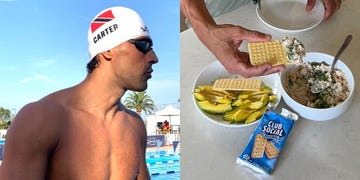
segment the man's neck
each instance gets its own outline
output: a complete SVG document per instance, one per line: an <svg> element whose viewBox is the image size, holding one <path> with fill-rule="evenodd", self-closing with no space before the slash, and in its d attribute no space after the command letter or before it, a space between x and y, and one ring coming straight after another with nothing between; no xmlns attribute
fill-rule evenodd
<svg viewBox="0 0 360 180"><path fill-rule="evenodd" d="M77 93L76 93L79 97L79 101L77 103L83 110L95 115L106 119L110 117L116 113L116 111L123 109L123 107L119 99L125 94L125 90L120 88L115 85L110 83L106 78L101 78L90 76L88 75L85 80L75 87Z"/></svg>

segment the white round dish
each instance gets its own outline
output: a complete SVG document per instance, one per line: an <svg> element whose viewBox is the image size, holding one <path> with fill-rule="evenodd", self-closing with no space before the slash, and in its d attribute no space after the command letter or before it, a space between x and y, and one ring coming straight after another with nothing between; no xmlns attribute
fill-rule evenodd
<svg viewBox="0 0 360 180"><path fill-rule="evenodd" d="M196 79L193 85L193 91L200 85L213 85L217 78L228 78L230 77L235 78L242 78L240 77L242 76L238 75L229 74L225 68L223 67L219 61L214 61L203 69L199 74ZM277 97L277 100L273 107L274 108L276 108L279 103L281 99L281 93L280 86L281 86L279 74L274 74L270 75L257 77L254 78L259 79L266 85L272 88L273 92ZM205 118L214 123L222 126L229 127L243 127L251 125L256 123L260 120L259 119L251 123L247 124L241 123L243 124L232 124L228 122L223 120L223 115L220 115L210 114L201 110L198 106L196 102L196 100L193 96L193 101L195 106L198 110Z"/></svg>
<svg viewBox="0 0 360 180"><path fill-rule="evenodd" d="M350 69L339 59L335 66L335 67L343 71L347 80L350 93L348 97L345 101L338 105L334 107L322 109L313 108L305 106L297 102L288 95L284 89L281 82L282 96L286 104L290 107L297 113L304 118L311 120L318 121L324 121L334 119L338 117L346 111L349 107L351 103L353 96L354 88L355 84L353 75ZM326 63L331 64L334 58L333 56L327 54L314 52L308 52L303 60L305 62L320 62L325 61ZM280 78L282 82L285 80L285 76L288 71L295 67L295 65L290 65L286 69L280 73Z"/></svg>
<svg viewBox="0 0 360 180"><path fill-rule="evenodd" d="M316 3L313 9L309 12L305 11L307 0L261 0L257 5L256 12L261 21L269 26L273 28L281 31L292 32L298 32L305 31L311 29L315 27L321 23L324 17L325 13L325 9L323 4L321 0L316 0Z"/></svg>

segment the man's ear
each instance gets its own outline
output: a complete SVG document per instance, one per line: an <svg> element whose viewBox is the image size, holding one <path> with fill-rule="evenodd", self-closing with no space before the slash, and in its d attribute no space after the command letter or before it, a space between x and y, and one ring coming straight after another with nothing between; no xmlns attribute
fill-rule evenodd
<svg viewBox="0 0 360 180"><path fill-rule="evenodd" d="M105 51L100 54L105 60L110 61L111 60L113 55L112 50L112 49Z"/></svg>

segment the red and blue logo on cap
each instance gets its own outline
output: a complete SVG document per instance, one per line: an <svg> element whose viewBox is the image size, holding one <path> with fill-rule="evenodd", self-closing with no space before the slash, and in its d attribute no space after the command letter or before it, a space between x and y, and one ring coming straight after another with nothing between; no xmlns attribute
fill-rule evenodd
<svg viewBox="0 0 360 180"><path fill-rule="evenodd" d="M109 10L99 15L95 18L91 24L91 32L93 33L95 31L103 25L108 22L114 19L115 19L115 18L111 10Z"/></svg>

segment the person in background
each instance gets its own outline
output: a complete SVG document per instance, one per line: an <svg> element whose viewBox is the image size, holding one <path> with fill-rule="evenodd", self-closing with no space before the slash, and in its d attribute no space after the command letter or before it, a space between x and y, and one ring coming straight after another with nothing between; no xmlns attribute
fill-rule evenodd
<svg viewBox="0 0 360 180"><path fill-rule="evenodd" d="M147 87L147 82L151 77L152 65L158 62L157 56L152 48L152 42L148 29L137 12L125 7L112 7L102 11L92 20L88 33L89 52L91 61L87 65L88 74L84 80L75 86L53 93L36 102L31 103L22 108L15 118L7 134L4 158L0 170L0 180L78 179L118 179L151 179L145 161L145 156L147 136L145 126L141 117L134 112L127 109L122 105L120 99L127 90L144 91Z"/></svg>
<svg viewBox="0 0 360 180"><path fill-rule="evenodd" d="M169 132L170 129L168 128L170 128L169 123L167 120L165 120L162 127L163 132L165 133Z"/></svg>
<svg viewBox="0 0 360 180"><path fill-rule="evenodd" d="M229 24L218 24L214 21L213 17L223 14L237 8L242 5L250 2L250 0L195 0L197 1L189 0L180 0L180 8L182 13L192 25L194 31L202 43L209 49L230 74L239 74L246 78L250 77L270 74L278 72L286 67L282 65L274 66L270 64L264 64L260 66L252 66L250 63L249 54L238 49L243 41L267 41L271 40L271 36L257 31L247 29L241 26ZM324 20L328 19L331 15L339 9L341 5L341 0L323 0L325 11L325 15ZM308 0L307 3L306 10L309 11L314 7L316 0Z"/></svg>

